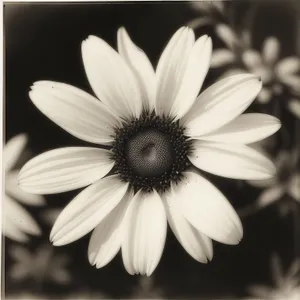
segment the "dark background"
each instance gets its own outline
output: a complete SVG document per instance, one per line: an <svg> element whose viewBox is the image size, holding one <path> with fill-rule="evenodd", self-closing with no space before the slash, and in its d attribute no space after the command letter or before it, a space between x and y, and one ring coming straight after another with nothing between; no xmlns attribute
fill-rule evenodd
<svg viewBox="0 0 300 300"><path fill-rule="evenodd" d="M157 63L160 54L172 34L180 27L201 14L186 2L173 3L169 2L159 3L86 3L52 4L24 3L20 4L4 3L5 91L5 134L7 140L19 133L26 132L29 136L29 147L34 155L59 147L86 144L64 131L39 112L29 100L28 91L33 82L39 80L52 80L71 84L92 93L85 74L80 53L81 43L89 34L97 35L115 47L117 29L121 26L125 26L133 41L147 53L153 64ZM256 283L272 284L270 272L270 255L277 252L286 268L298 253L295 253L295 229L292 216L280 217L276 204L254 214L242 218L244 229L244 237L239 246L229 246L214 242L214 259L206 265L195 262L184 250L169 231L166 244L161 262L152 276L152 288L142 297L149 298L158 288L162 298L202 298L241 297L247 295L247 286ZM22 282L16 282L7 275L5 286L7 296L24 292L51 297L62 297L72 292L83 291L104 293L108 298L125 298L132 297L139 286L140 277L128 275L123 266L120 255L104 268L99 270L89 265L87 254L89 235L67 246L53 249L54 255L63 253L70 257L69 271L72 277L70 284L63 286L43 281L39 285L32 279ZM281 1L267 1L260 5L252 25L255 36L254 45L259 48L265 36L274 35L281 39L283 55L295 54L297 37L296 25L299 18L295 13L296 1ZM260 191L241 181L217 178L212 176L211 179L216 185L230 200L236 209L241 209L254 201ZM34 253L38 246L48 242L50 226L43 219L41 210L64 207L78 191L47 196L47 207L40 209L28 208L42 226L45 235L39 238L33 238L29 244L24 246ZM259 1L230 1L226 5L230 7L234 24L238 27L243 20L244 13ZM204 33L212 36L215 47L220 47L221 41L216 37L213 26L205 26L195 31L197 37ZM6 260L4 265L8 275L12 262L10 252L17 242L5 239ZM206 86L212 83L217 77L216 71L211 70L205 82ZM253 110L260 111L259 107L254 105ZM291 117L287 113L286 120Z"/></svg>

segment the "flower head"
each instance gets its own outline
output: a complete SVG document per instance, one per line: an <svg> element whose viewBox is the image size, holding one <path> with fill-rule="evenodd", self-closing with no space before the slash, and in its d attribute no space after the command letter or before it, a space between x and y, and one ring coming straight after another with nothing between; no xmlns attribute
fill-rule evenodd
<svg viewBox="0 0 300 300"><path fill-rule="evenodd" d="M27 136L24 134L19 134L11 139L4 147L3 152L4 160L3 160L5 176L5 188L3 216L3 229L4 235L16 241L23 242L27 241L28 237L27 234L38 235L40 234L40 228L34 220L24 208L17 202L19 201L27 205L40 205L44 203L44 200L42 196L30 194L23 191L18 185L18 181L17 179L19 171L16 166L24 150L27 140Z"/></svg>
<svg viewBox="0 0 300 300"><path fill-rule="evenodd" d="M295 100L300 94L299 85L300 87L300 78L299 74L300 68L300 58L296 56L291 56L280 58L280 43L278 39L274 37L267 37L262 46L261 52L250 47L249 34L244 33L240 36L236 33L228 26L224 24L219 24L216 28L218 35L224 42L229 49L223 48L214 51L212 57L212 67L230 66L229 70L225 72L222 76L226 77L230 74L239 74L247 71L261 77L263 83L263 87L257 98L260 103L268 103L274 95L280 95L284 90L288 90Z"/></svg>
<svg viewBox="0 0 300 300"><path fill-rule="evenodd" d="M259 297L259 299L273 299L282 300L284 299L289 300L296 300L300 298L300 277L299 279L300 265L299 260L295 260L291 265L287 272L283 272L282 268L281 263L277 255L272 255L271 262L271 268L274 285L275 286L271 287L260 285L254 285L249 288L250 293L254 296Z"/></svg>
<svg viewBox="0 0 300 300"><path fill-rule="evenodd" d="M92 143L108 146L110 150L93 147L75 147L56 149L42 154L28 162L20 172L19 183L24 190L42 194L63 192L90 185L76 196L58 217L52 229L50 237L54 245L62 245L73 242L94 229L89 246L89 261L99 269L112 260L121 247L125 268L131 274L139 273L150 275L156 267L162 254L166 237L167 221L181 244L192 257L204 263L213 258L212 239L227 244L238 244L243 234L240 219L225 196L200 174L199 169L224 177L243 179L265 179L274 176L275 167L268 159L246 145L269 136L280 128L280 121L272 116L261 114L242 114L261 90L261 81L257 76L246 74L226 78L198 95L209 68L212 45L211 39L205 35L196 40L192 29L182 27L174 34L161 56L155 72L146 54L132 42L124 28L118 30L118 53L101 39L91 36L82 43L82 53L86 74L94 92L100 100L74 87L61 83L45 81L35 83L29 96L40 111L72 135Z"/></svg>
<svg viewBox="0 0 300 300"><path fill-rule="evenodd" d="M33 279L34 281L39 283L44 282L51 281L60 284L68 284L71 279L70 275L66 267L68 263L68 258L64 255L58 255L54 253L53 248L50 243L45 243L37 248L34 253L23 247L16 247L11 250L11 254L14 260L14 262L10 270L10 277L18 282L23 282L29 279Z"/></svg>
<svg viewBox="0 0 300 300"><path fill-rule="evenodd" d="M297 168L299 157L298 149L296 148L291 151L284 150L280 151L274 159L277 172L273 178L266 180L262 180L258 181L254 180L248 182L253 186L259 188L264 189L259 196L255 204L256 208L260 209L278 201L280 201L280 212L282 216L286 215L289 212L294 209L294 206L290 199L297 202L300 202L300 174Z"/></svg>

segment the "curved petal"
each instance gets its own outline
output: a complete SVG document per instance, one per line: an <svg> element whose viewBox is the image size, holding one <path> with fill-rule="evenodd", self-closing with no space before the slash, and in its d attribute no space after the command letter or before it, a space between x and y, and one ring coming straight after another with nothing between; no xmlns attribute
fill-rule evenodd
<svg viewBox="0 0 300 300"><path fill-rule="evenodd" d="M28 205L37 206L45 204L45 199L41 195L31 194L24 191L19 187L18 182L18 178L19 170L15 171L12 171L7 173L5 177L5 190L7 194L23 203Z"/></svg>
<svg viewBox="0 0 300 300"><path fill-rule="evenodd" d="M261 180L270 178L275 176L276 169L273 163L260 153L245 145L231 144L226 144L203 141L195 141L194 144L195 151L189 157L190 161L198 168L213 174L229 178L249 180L257 179Z"/></svg>
<svg viewBox="0 0 300 300"><path fill-rule="evenodd" d="M77 88L67 84L50 81L38 81L30 88L32 89L29 93L30 98L37 108L45 115L59 126L74 136L85 141L98 144L107 144L113 142L114 127L119 124L118 119L97 99L85 92Z"/></svg>
<svg viewBox="0 0 300 300"><path fill-rule="evenodd" d="M20 157L21 154L24 149L28 139L26 134L20 134L16 136L15 136L9 140L3 149L3 166L5 171L8 171L14 167Z"/></svg>
<svg viewBox="0 0 300 300"><path fill-rule="evenodd" d="M80 193L66 206L57 219L51 231L50 238L55 246L61 246L72 242L82 237L96 227L105 217L109 215L114 208L118 205L126 193L128 187L128 183L121 182L118 176L110 176L102 179L85 189Z"/></svg>
<svg viewBox="0 0 300 300"><path fill-rule="evenodd" d="M272 65L278 60L280 51L280 45L278 39L274 37L268 37L264 42L262 48L262 56L266 64Z"/></svg>
<svg viewBox="0 0 300 300"><path fill-rule="evenodd" d="M259 141L273 134L278 131L281 126L280 120L270 115L257 113L251 113L247 114L243 114L224 126L206 135L199 136L199 140L216 141L214 142L230 143L247 144Z"/></svg>
<svg viewBox="0 0 300 300"><path fill-rule="evenodd" d="M166 210L167 214L167 218L170 226L173 232L184 249L196 260L202 263L206 263L210 260L212 260L213 254L213 248L211 239L194 228L187 220L182 214L182 213L176 204L171 197L165 197Z"/></svg>
<svg viewBox="0 0 300 300"><path fill-rule="evenodd" d="M197 39L190 53L186 66L184 74L181 80L180 86L179 86L172 106L170 114L176 118L176 119L180 118L188 111L195 101L198 95L203 83L209 68L210 64L212 49L212 42L211 38L205 35Z"/></svg>
<svg viewBox="0 0 300 300"><path fill-rule="evenodd" d="M21 231L29 234L36 235L40 235L41 231L38 225L35 221L26 210L9 196L5 194L4 207L5 215L9 218L10 222Z"/></svg>
<svg viewBox="0 0 300 300"><path fill-rule="evenodd" d="M249 49L244 52L242 56L242 59L247 68L251 71L255 70L257 68L262 66L262 59L260 54L258 51L251 49Z"/></svg>
<svg viewBox="0 0 300 300"><path fill-rule="evenodd" d="M288 75L290 76L285 76L284 79L282 78L281 77L281 81L285 83L292 91L292 92L296 94L296 97L300 98L300 76L296 75Z"/></svg>
<svg viewBox="0 0 300 300"><path fill-rule="evenodd" d="M124 265L128 273L132 275L140 273L140 274L150 276L158 264L164 248L167 228L167 222L164 205L160 197L156 191L149 193L144 193L139 191L134 197L129 205L125 220L125 228L124 239L122 245L122 254Z"/></svg>
<svg viewBox="0 0 300 300"><path fill-rule="evenodd" d="M124 231L123 221L128 205L130 201L133 197L133 192L129 190L122 200L112 212L101 222L97 226L93 232L90 240L89 245L88 251L89 261L91 265L96 265L96 268L100 268L106 265L113 259L120 249Z"/></svg>
<svg viewBox="0 0 300 300"><path fill-rule="evenodd" d="M164 50L159 60L156 71L157 81L157 96L155 106L156 113L160 115L169 115L171 109L177 94L181 86L186 69L189 57L193 47L195 39L193 31L186 27L182 27L174 34Z"/></svg>
<svg viewBox="0 0 300 300"><path fill-rule="evenodd" d="M82 42L82 56L85 69L88 79L93 90L99 99L110 108L119 116L127 118L133 116L138 118L142 111L142 102L140 88L136 79L132 71L120 55L103 40L94 36L89 36L86 40Z"/></svg>
<svg viewBox="0 0 300 300"><path fill-rule="evenodd" d="M186 134L189 136L200 136L211 132L230 122L243 112L252 102L258 94L262 86L262 83L259 78L254 75L248 74L241 74L239 75L235 75L221 80L207 89L197 98L195 103L184 118L186 129Z"/></svg>
<svg viewBox="0 0 300 300"><path fill-rule="evenodd" d="M211 59L211 64L209 65L213 68L216 68L223 67L234 62L235 62L236 58L233 52L225 48L221 48L223 49L218 49L213 51Z"/></svg>
<svg viewBox="0 0 300 300"><path fill-rule="evenodd" d="M280 77L284 78L286 76L293 75L299 71L300 69L300 61L299 57L295 57L287 57L279 61L275 68L276 74Z"/></svg>
<svg viewBox="0 0 300 300"><path fill-rule="evenodd" d="M291 112L298 118L300 119L300 100L298 99L291 99L288 104L288 107Z"/></svg>
<svg viewBox="0 0 300 300"><path fill-rule="evenodd" d="M278 184L278 185L265 189L259 196L256 201L256 205L260 208L262 208L267 206L273 203L281 198L284 194L285 193L285 189L282 185Z"/></svg>
<svg viewBox="0 0 300 300"><path fill-rule="evenodd" d="M216 33L218 36L225 44L230 50L235 50L235 47L238 42L238 39L236 35L232 29L227 25L222 23L223 24L218 24L216 27Z"/></svg>
<svg viewBox="0 0 300 300"><path fill-rule="evenodd" d="M29 239L29 237L12 221L10 217L5 214L3 214L2 227L2 231L4 235L12 240L23 243L28 241Z"/></svg>
<svg viewBox="0 0 300 300"><path fill-rule="evenodd" d="M151 112L154 108L156 93L156 78L154 70L152 65L146 54L132 42L126 30L123 27L118 30L118 51L131 68L133 71L138 81L142 91L142 95L144 108L149 109Z"/></svg>
<svg viewBox="0 0 300 300"><path fill-rule="evenodd" d="M219 190L207 180L198 174L190 172L185 172L181 182L177 185L172 185L171 189L170 200L175 202L178 208L190 223L198 230L209 237L224 244L238 244L242 238L243 234L243 230L241 222L233 207Z"/></svg>
<svg viewBox="0 0 300 300"><path fill-rule="evenodd" d="M291 177L287 186L287 191L289 195L295 199L295 200L300 201L300 173L298 172L299 173L294 173Z"/></svg>
<svg viewBox="0 0 300 300"><path fill-rule="evenodd" d="M114 164L109 157L110 152L107 150L97 148L83 147L68 147L51 150L39 155L28 162L24 165L19 174L19 184L22 189L30 193L43 194L47 194L58 193L72 190L86 186L105 176L112 168Z"/></svg>

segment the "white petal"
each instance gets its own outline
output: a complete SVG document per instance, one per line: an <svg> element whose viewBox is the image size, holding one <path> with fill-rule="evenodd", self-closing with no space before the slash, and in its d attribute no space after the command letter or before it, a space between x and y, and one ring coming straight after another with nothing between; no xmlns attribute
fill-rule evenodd
<svg viewBox="0 0 300 300"><path fill-rule="evenodd" d="M152 65L146 54L139 48L133 43L125 29L123 27L118 30L118 51L120 54L132 69L138 81L142 91L143 103L145 108L150 109L151 112L154 108L156 93L156 78L154 70Z"/></svg>
<svg viewBox="0 0 300 300"><path fill-rule="evenodd" d="M10 220L12 224L23 232L28 233L34 235L40 235L41 231L38 225L25 209L9 196L5 194L4 206L3 208L5 212L5 214Z"/></svg>
<svg viewBox="0 0 300 300"><path fill-rule="evenodd" d="M270 65L273 65L278 59L279 58L280 46L278 39L274 37L268 37L264 42L262 49L262 55L265 62L266 63Z"/></svg>
<svg viewBox="0 0 300 300"><path fill-rule="evenodd" d="M252 186L256 188L263 189L265 189L275 185L277 185L279 184L277 179L278 179L276 175L279 175L277 174L272 178L264 180L249 180L248 183ZM277 168L276 166L276 170L279 170L278 166Z"/></svg>
<svg viewBox="0 0 300 300"><path fill-rule="evenodd" d="M24 165L19 174L19 184L22 189L30 193L43 194L49 194L63 192L72 190L86 186L105 176L112 168L114 164L109 158L110 151L98 148L82 147L67 147L58 149L51 150L37 156Z"/></svg>
<svg viewBox="0 0 300 300"><path fill-rule="evenodd" d="M284 78L287 75L289 75L297 73L300 69L300 59L297 57L287 57L278 62L278 63L276 66L276 71L277 75Z"/></svg>
<svg viewBox="0 0 300 300"><path fill-rule="evenodd" d="M281 198L285 192L285 188L281 185L279 184L266 189L259 195L259 196L256 202L256 205L258 205L258 207L262 208L273 203Z"/></svg>
<svg viewBox="0 0 300 300"><path fill-rule="evenodd" d="M211 59L211 64L209 65L213 68L216 68L223 67L231 63L235 62L236 59L234 54L233 52L229 50L224 48L225 49L221 48L223 49L218 49L213 51Z"/></svg>
<svg viewBox="0 0 300 300"><path fill-rule="evenodd" d="M45 115L59 126L74 136L85 141L93 143L102 144L110 143L113 141L114 127L119 124L117 119L98 99L79 89L70 85L62 83L50 81L39 81L34 83L29 94L32 101L39 110Z"/></svg>
<svg viewBox="0 0 300 300"><path fill-rule="evenodd" d="M128 117L133 116L138 117L142 110L142 102L140 90L138 83L133 73L130 68L120 55L103 40L94 36L89 36L82 44L82 54L85 70L90 84L98 98L118 115L124 117Z"/></svg>
<svg viewBox="0 0 300 300"><path fill-rule="evenodd" d="M255 179L260 180L271 178L275 175L276 169L273 163L260 153L249 147L244 145L234 144L227 144L203 141L194 141L194 147L195 149L189 157L190 161L198 168L213 174L229 178L251 180Z"/></svg>
<svg viewBox="0 0 300 300"><path fill-rule="evenodd" d="M260 53L258 51L251 49L249 49L244 52L242 56L242 59L244 63L250 71L252 71L258 67L259 67L262 65L262 61Z"/></svg>
<svg viewBox="0 0 300 300"><path fill-rule="evenodd" d="M75 197L61 213L57 219L51 231L50 238L55 246L61 246L72 242L80 238L89 232L97 226L118 204L121 201L127 190L128 184L121 182L117 176L110 176L102 179L85 189Z"/></svg>
<svg viewBox="0 0 300 300"><path fill-rule="evenodd" d="M247 114L243 114L224 126L206 135L199 136L199 140L216 141L214 142L232 143L249 144L263 139L273 134L278 131L281 126L280 121L276 118L270 115L257 113L251 113Z"/></svg>
<svg viewBox="0 0 300 300"><path fill-rule="evenodd" d="M298 99L293 99L289 101L288 106L289 110L298 118L300 119L300 100Z"/></svg>
<svg viewBox="0 0 300 300"><path fill-rule="evenodd" d="M129 202L133 197L133 193L129 191L122 200L117 206L95 229L92 234L89 244L88 253L89 257L89 261L91 265L96 265L97 268L101 268L107 264L113 259L120 249L123 236L123 229L124 231L123 221Z"/></svg>
<svg viewBox="0 0 300 300"><path fill-rule="evenodd" d="M177 203L169 196L168 198L167 195L165 200L166 204L166 209L168 221L171 228L180 243L187 252L196 260L203 263L207 263L209 259L212 260L213 254L213 250L212 243L211 239L194 228L187 220L182 214L180 210L176 205Z"/></svg>
<svg viewBox="0 0 300 300"><path fill-rule="evenodd" d="M234 50L237 43L238 43L238 39L236 35L232 29L228 26L225 24L218 24L216 27L216 33L219 37L225 44L229 49Z"/></svg>
<svg viewBox="0 0 300 300"><path fill-rule="evenodd" d="M294 198L296 200L300 201L300 173L296 173L294 174L293 174L288 184L287 189L288 194Z"/></svg>
<svg viewBox="0 0 300 300"><path fill-rule="evenodd" d="M29 239L27 235L15 224L7 214L3 214L2 226L3 234L7 237L15 241L20 242L27 242Z"/></svg>
<svg viewBox="0 0 300 300"><path fill-rule="evenodd" d="M139 191L134 197L129 205L125 220L125 228L124 239L122 245L122 256L125 267L130 275L141 273L139 274L150 276L158 264L164 248L166 236L167 224L165 209L162 200L156 191L149 193L144 193Z"/></svg>
<svg viewBox="0 0 300 300"><path fill-rule="evenodd" d="M195 38L192 30L186 27L182 27L174 34L164 50L159 60L156 72L157 78L157 97L155 107L157 113L161 115L169 115L178 91L181 86L183 77L185 73L189 57L193 47Z"/></svg>
<svg viewBox="0 0 300 300"><path fill-rule="evenodd" d="M3 166L5 171L7 171L14 167L14 166L20 157L21 154L24 149L28 139L27 138L26 134L19 134L8 141L6 145L4 146L3 151Z"/></svg>
<svg viewBox="0 0 300 300"><path fill-rule="evenodd" d="M200 94L192 108L184 118L187 127L186 134L189 136L199 136L210 132L219 128L232 120L242 113L252 102L258 94L261 88L262 83L258 77L250 74L241 74L239 75L235 75L221 80L210 87Z"/></svg>
<svg viewBox="0 0 300 300"><path fill-rule="evenodd" d="M204 35L197 40L194 45L190 53L187 63L186 68L176 95L170 114L176 117L176 119L180 118L188 111L195 101L198 95L209 68L212 50L212 42L210 37Z"/></svg>
<svg viewBox="0 0 300 300"><path fill-rule="evenodd" d="M15 171L12 171L7 173L5 177L5 187L6 193L23 203L29 205L36 206L45 204L45 198L40 195L31 194L24 191L19 187L18 182L18 178L19 170Z"/></svg>
<svg viewBox="0 0 300 300"><path fill-rule="evenodd" d="M176 202L181 212L186 218L195 228L209 237L224 244L238 244L242 238L243 234L243 230L241 222L233 207L219 190L207 180L195 173L190 172L186 172L181 182L177 186L172 185L170 200Z"/></svg>
<svg viewBox="0 0 300 300"><path fill-rule="evenodd" d="M292 92L296 93L299 98L300 96L300 76L294 75L287 75L283 78L285 79L281 78L281 81L287 85L292 91Z"/></svg>

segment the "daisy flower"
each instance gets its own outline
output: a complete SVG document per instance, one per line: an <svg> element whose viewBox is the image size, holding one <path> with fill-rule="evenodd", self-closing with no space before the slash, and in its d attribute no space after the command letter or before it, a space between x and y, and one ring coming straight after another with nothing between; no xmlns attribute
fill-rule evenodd
<svg viewBox="0 0 300 300"><path fill-rule="evenodd" d="M280 151L275 159L275 164L277 172L273 178L265 180L258 180L260 181L253 180L249 181L249 184L255 187L259 188L264 189L259 196L255 204L255 206L259 208L263 208L276 202L282 200L287 196L294 201L300 202L300 174L297 168L299 157L298 149L297 148L290 151L284 150ZM281 201L280 206L280 211L283 216L293 209L292 203L289 201Z"/></svg>
<svg viewBox="0 0 300 300"><path fill-rule="evenodd" d="M282 269L281 263L277 255L273 255L271 258L271 268L274 285L275 286L271 287L260 285L255 285L250 287L249 291L253 296L260 297L257 299L263 299L292 300L296 300L300 299L300 277L299 279L300 265L299 260L295 260L291 265L286 273Z"/></svg>
<svg viewBox="0 0 300 300"><path fill-rule="evenodd" d="M243 234L241 222L235 211L223 194L199 173L199 169L224 177L242 179L265 179L275 176L275 167L268 159L246 145L269 136L280 128L280 121L272 116L261 114L241 114L253 101L261 89L261 81L256 75L246 74L230 77L217 83L198 96L209 67L212 48L211 39L205 35L196 40L193 31L183 26L173 36L163 51L155 72L146 54L133 43L123 27L118 32L118 53L101 39L90 35L82 44L82 56L86 73L92 88L99 100L77 88L63 83L45 81L37 82L31 87L30 98L40 111L72 135L92 143L109 146L109 150L97 147L74 147L51 150L33 159L24 166L19 175L19 183L22 188L33 193L43 194L58 193L89 186L77 195L60 214L51 231L50 238L54 245L59 246L73 242L93 230L88 249L90 263L98 268L103 267L121 250L125 268L131 274L139 273L149 275L154 271L161 257L166 239L167 221L181 244L192 257L204 263L213 258L212 239L227 244L238 244Z"/></svg>
<svg viewBox="0 0 300 300"><path fill-rule="evenodd" d="M11 249L10 253L14 260L9 272L10 277L16 282L26 282L26 280L33 280L37 283L45 283L49 281L55 283L64 285L70 283L71 277L66 267L69 263L69 260L67 256L62 254L55 254L52 246L49 242L44 244L43 244L35 249L34 253L27 249L23 247L18 246Z"/></svg>
<svg viewBox="0 0 300 300"><path fill-rule="evenodd" d="M242 73L246 70L261 77L264 86L258 96L257 100L261 103L267 103L272 99L273 95L280 95L286 88L296 99L300 92L299 88L300 84L300 78L299 74L300 68L300 58L296 56L290 56L280 59L280 44L277 38L273 37L267 37L262 46L261 52L258 51L249 47L250 45L249 41L242 36L238 36L230 27L224 24L218 25L216 30L219 36L224 42L227 45L228 49L222 48L215 51L212 56L212 67L231 66L231 69L226 72L223 76L227 76L230 74L237 74Z"/></svg>
<svg viewBox="0 0 300 300"><path fill-rule="evenodd" d="M4 235L16 241L23 242L28 240L27 234L38 235L41 233L39 226L29 214L18 202L19 201L24 204L34 206L43 204L44 200L42 196L30 194L23 191L18 185L18 175L20 170L15 168L23 152L27 142L27 136L24 134L19 134L8 141L3 150L3 162L5 177L5 193L3 199L3 231Z"/></svg>

